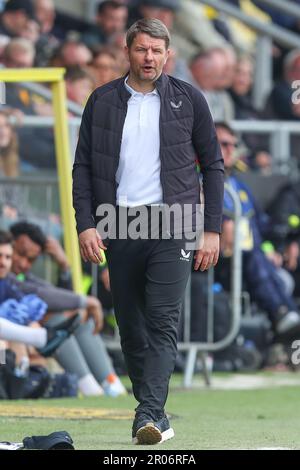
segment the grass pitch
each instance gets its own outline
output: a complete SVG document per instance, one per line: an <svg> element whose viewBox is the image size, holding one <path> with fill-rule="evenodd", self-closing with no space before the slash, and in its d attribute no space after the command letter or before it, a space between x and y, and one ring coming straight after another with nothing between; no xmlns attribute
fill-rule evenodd
<svg viewBox="0 0 300 470"><path fill-rule="evenodd" d="M300 449L300 424L299 385L290 385L286 377L296 377L295 374L282 375L282 385L266 385L262 388L247 390L216 389L208 390L203 388L186 391L172 386L166 409L172 416L171 422L175 432L175 438L159 446L160 449L181 450L230 449L284 448ZM49 434L54 431L67 430L73 438L76 449L99 450L154 449L158 446L131 446L131 429L133 410L136 404L132 395L115 399L104 397L71 399L0 402L0 440L21 441L25 436ZM178 386L178 377L172 383ZM95 409L98 416L92 417ZM257 374L258 379L265 376ZM5 412L9 416L2 416Z"/></svg>

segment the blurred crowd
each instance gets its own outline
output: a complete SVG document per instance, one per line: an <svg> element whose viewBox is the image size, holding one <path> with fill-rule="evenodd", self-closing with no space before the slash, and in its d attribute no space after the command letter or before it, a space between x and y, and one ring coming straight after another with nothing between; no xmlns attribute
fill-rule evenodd
<svg viewBox="0 0 300 470"><path fill-rule="evenodd" d="M290 166L290 175L279 175L280 183L274 183L274 158L268 136L258 133L235 133L232 121L270 120L300 121L300 105L292 102L293 82L300 79L300 50L290 50L273 43L273 88L258 110L253 103L253 93L257 34L241 22L219 13L196 0L105 0L97 4L92 22L57 9L53 0L8 0L1 3L0 24L0 62L2 68L64 67L67 98L80 109L84 106L90 93L97 87L126 74L128 66L124 50L126 29L138 18L158 18L170 29L172 37L171 52L164 71L195 86L205 95L214 119L226 167L226 181L237 194L242 205L243 219L242 247L243 251L243 289L250 296L250 310L237 341L223 353L215 354L216 369L225 370L283 364L290 366L288 350L293 339L300 335L299 286L300 196L298 180L300 156L298 135L293 137L287 161ZM105 311L104 325L111 335L115 327L107 266L101 266L98 275L98 299L90 296L90 268L86 266L86 295L83 299L72 292L69 263L58 240L45 235L38 225L18 220L25 219L35 222L26 206L21 186L4 184L7 179L17 183L19 176L55 174L56 166L53 129L47 127L36 130L23 124L26 116L54 116L52 106L46 96L22 83L10 83L5 85L5 99L0 106L0 189L1 229L11 229L12 239L4 230L0 235L0 260L10 256L11 263L0 265L1 278L19 292L13 298L19 303L24 295L34 294L47 305L39 320L29 318L20 326L31 329L7 334L9 338L42 336L45 341L32 339L31 344L9 341L9 350L14 352L16 368L23 363L45 368L44 356L54 356L65 372L77 376L79 390L85 395L118 394L126 392L116 373L126 371L121 357L115 356L113 365L100 335L93 335L92 330ZM215 289L215 317L227 318L221 334L215 331L215 339L227 333L230 316L228 293L230 289L230 264L234 251L234 210L229 196L225 191L223 232L221 242L221 260L215 274L215 283L207 288L205 273L192 274L193 340L206 340L201 336L206 324L198 310L209 288ZM242 11L266 24L274 23L290 31L299 33L299 23L292 17L279 13L257 0L226 0ZM32 278L31 267L41 255L48 257L57 265L56 286L44 285L42 279ZM0 339L9 328L11 309L9 305L7 317L0 315ZM45 214L45 219L56 227L57 239L62 233L58 215ZM76 326L76 313L79 309L86 323ZM2 254L2 247L11 246L11 255ZM274 345L281 344L279 353L273 353ZM63 332L64 342L60 344L58 332ZM1 302L7 300L3 289ZM272 198L266 198L264 193L272 193ZM102 358L101 368L97 356ZM178 370L182 366L178 357ZM34 351L32 344L39 345ZM69 111L70 117L77 114Z"/></svg>
<svg viewBox="0 0 300 470"><path fill-rule="evenodd" d="M157 17L165 23L172 33L172 44L170 57L164 72L189 82L200 89L206 97L215 120L234 120L269 119L298 120L300 116L299 105L292 103L291 97L293 90L290 85L300 77L299 65L300 51L287 51L275 44L273 49L274 69L274 86L264 106L256 110L251 97L255 68L256 34L240 22L221 15L196 0L106 0L99 3L92 23L56 10L53 0L9 0L3 3L0 19L0 62L4 68L65 67L67 94L69 100L83 107L92 90L127 72L127 62L124 52L125 34L127 27L138 18ZM19 161L15 165L15 174L40 169L52 169L56 166L52 131L43 128L32 140L33 130L22 126L22 116L53 116L52 107L46 99L18 84L7 84L6 89L6 115L15 123L19 144ZM267 140L251 135L246 135L240 150L250 167L266 173L272 171L272 157ZM285 17L284 26L294 31L298 28L297 22L282 15L278 15L262 6L259 1L241 0L227 0L243 11L266 23L282 21ZM1 170L6 177L11 175L1 163ZM297 156L298 146L294 145L293 150Z"/></svg>

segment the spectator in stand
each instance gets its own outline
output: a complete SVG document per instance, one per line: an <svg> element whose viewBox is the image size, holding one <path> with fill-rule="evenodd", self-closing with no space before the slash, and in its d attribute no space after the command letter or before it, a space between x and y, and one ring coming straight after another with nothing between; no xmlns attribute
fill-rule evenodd
<svg viewBox="0 0 300 470"><path fill-rule="evenodd" d="M76 66L83 67L88 65L92 60L92 52L83 42L79 42L74 40L67 40L59 46L57 50L54 53L50 61L50 65L54 67L69 67Z"/></svg>
<svg viewBox="0 0 300 470"><path fill-rule="evenodd" d="M53 0L33 0L35 8L35 14L41 28L41 34L49 35L52 31L54 26L56 14L55 8Z"/></svg>
<svg viewBox="0 0 300 470"><path fill-rule="evenodd" d="M244 55L239 58L236 65L233 77L231 88L228 90L234 104L234 118L238 120L262 119L262 115L252 104L251 94L253 82L254 66L252 59L248 56ZM246 133L242 135L244 143L245 143L249 150L248 163L254 169L264 173L269 173L272 169L272 158L266 146L267 137L264 135Z"/></svg>
<svg viewBox="0 0 300 470"><path fill-rule="evenodd" d="M23 326L32 318L35 309L35 315L41 315L46 304L39 302L39 310L37 302L35 305L31 304L31 309L26 308L26 301L22 292L12 285L8 278L11 269L13 252L11 233L0 230L0 340L25 343L40 348L40 354L47 355L51 354L63 343L79 324L79 314L66 320L60 321L56 328L36 328ZM9 346L12 347L12 344L4 344L5 348ZM34 300L38 301L37 296Z"/></svg>
<svg viewBox="0 0 300 470"><path fill-rule="evenodd" d="M39 40L40 36L40 26L38 22L34 21L29 21L24 30L22 37L31 41L35 46Z"/></svg>
<svg viewBox="0 0 300 470"><path fill-rule="evenodd" d="M8 68L28 68L33 67L35 55L35 48L33 44L29 40L25 38L12 38L5 48L3 52L1 60L4 66Z"/></svg>
<svg viewBox="0 0 300 470"><path fill-rule="evenodd" d="M198 87L204 94L208 102L212 114L215 120L232 120L234 116L233 104L229 94L225 88L229 87L228 59L222 48L215 48L198 54L191 60L190 68L194 81L194 85Z"/></svg>
<svg viewBox="0 0 300 470"><path fill-rule="evenodd" d="M47 238L38 226L25 222L20 222L10 227L14 238L12 272L16 275L11 277L21 291L34 293L47 303L49 312L57 313L47 321L47 326L55 327L56 323L61 321L64 315L58 313L71 310L86 309L85 316L86 322L78 327L74 333L57 351L55 357L65 370L76 374L79 378L79 388L84 395L100 395L104 393L110 396L116 396L127 392L115 373L102 338L96 334L102 327L103 316L101 304L95 297L78 295L65 288L57 288L32 274L31 269L34 263L42 253L47 254L57 263L60 271L60 284L72 287L69 263L63 249L57 241Z"/></svg>
<svg viewBox="0 0 300 470"><path fill-rule="evenodd" d="M154 18L158 19L163 22L168 29L171 30L173 29L175 14L181 7L181 0L141 0L139 3L139 11L143 18L148 19Z"/></svg>
<svg viewBox="0 0 300 470"><path fill-rule="evenodd" d="M178 57L177 51L175 47L170 47L170 51L169 56L167 62L164 67L163 71L167 74L190 83L192 82L192 76L190 71L185 61L179 58Z"/></svg>
<svg viewBox="0 0 300 470"><path fill-rule="evenodd" d="M34 170L38 168L55 168L56 164L53 133L53 129L41 129L33 134L33 129L29 127L23 127L21 126L17 128L19 140L19 144L21 164L21 168L24 172ZM52 107L40 97L29 91L21 85L17 83L6 84L6 104L28 115L49 115ZM13 38L3 51L2 63L8 68L27 68L33 67L35 55L35 49L33 45L29 40L22 38Z"/></svg>
<svg viewBox="0 0 300 470"><path fill-rule="evenodd" d="M128 16L128 10L127 5L119 1L111 0L105 0L98 5L95 21L95 25L87 32L82 35L82 41L90 47L96 46L100 44L110 44L112 41L114 36L125 32Z"/></svg>
<svg viewBox="0 0 300 470"><path fill-rule="evenodd" d="M235 164L235 149L237 142L236 135L229 125L220 122L216 124L217 136L221 147L226 173L226 181L236 193L240 200L243 218L243 225L241 229L241 240L243 252L243 279L252 299L263 309L267 312L278 340L287 341L297 338L300 332L300 316L294 298L288 293L279 268L275 263L278 263L278 256L275 252L267 257L262 248L264 237L269 234L272 229L272 224L269 217L259 209L258 205L247 185L243 183L233 171ZM221 249L224 256L232 256L234 223L232 219L234 211L232 198L225 188L224 201L224 214L223 229L221 237Z"/></svg>
<svg viewBox="0 0 300 470"><path fill-rule="evenodd" d="M95 83L92 76L85 70L77 66L68 68L65 75L66 87L67 98L72 101L84 107L88 97L95 87Z"/></svg>
<svg viewBox="0 0 300 470"><path fill-rule="evenodd" d="M292 274L295 282L295 295L300 298L300 186L298 177L297 181L288 183L281 189L268 208L268 213L272 220L272 236L271 240L278 251L282 254L284 267Z"/></svg>
<svg viewBox="0 0 300 470"><path fill-rule="evenodd" d="M56 13L53 0L34 0L36 16L39 22L40 26L40 36L38 41L36 45L36 59L35 63L39 66L46 66L50 59L53 54L54 50L58 48L60 42L58 38L54 35L54 25Z"/></svg>
<svg viewBox="0 0 300 470"><path fill-rule="evenodd" d="M254 67L252 59L248 56L243 56L238 59L235 70L232 82L232 87L228 90L233 100L235 109L235 119L253 119L258 118L259 114L253 106L252 103L250 94L252 89L253 81Z"/></svg>
<svg viewBox="0 0 300 470"><path fill-rule="evenodd" d="M37 18L35 12L35 8L32 0L8 0L5 4L4 9L0 17L0 36L11 38L16 37L28 37L27 34L31 27L30 23L34 22L39 27Z"/></svg>
<svg viewBox="0 0 300 470"><path fill-rule="evenodd" d="M93 55L93 59L90 65L90 71L94 78L96 83L96 87L101 86L121 76L123 71L119 65L118 56L118 52L115 48L107 46L100 46L94 49Z"/></svg>
<svg viewBox="0 0 300 470"><path fill-rule="evenodd" d="M237 65L237 55L234 48L230 45L222 48L217 48L214 50L218 51L218 50L224 55L225 59L225 64L224 71L223 75L219 84L219 88L223 90L228 90L232 85Z"/></svg>
<svg viewBox="0 0 300 470"><path fill-rule="evenodd" d="M15 131L9 121L9 115L10 114L3 110L0 113L0 177L15 178L19 175L19 168L20 164L18 146L18 139ZM22 207L23 195L18 186L12 184L10 185L0 184L0 205L1 209L0 214L1 227L7 227L17 216L19 211L22 211Z"/></svg>

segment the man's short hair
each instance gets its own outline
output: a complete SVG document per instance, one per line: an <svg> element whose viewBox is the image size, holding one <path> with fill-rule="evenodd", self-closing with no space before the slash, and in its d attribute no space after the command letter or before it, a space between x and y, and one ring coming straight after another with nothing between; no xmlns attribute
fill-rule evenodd
<svg viewBox="0 0 300 470"><path fill-rule="evenodd" d="M225 130L233 136L236 136L236 133L230 125L225 121L218 121L216 122L215 123L215 128L218 129L223 129Z"/></svg>
<svg viewBox="0 0 300 470"><path fill-rule="evenodd" d="M146 34L153 38L162 39L164 40L166 45L166 49L168 49L170 44L170 34L167 28L164 23L157 19L142 19L137 21L128 29L126 37L126 43L129 50L136 36L141 33Z"/></svg>
<svg viewBox="0 0 300 470"><path fill-rule="evenodd" d="M99 4L97 8L97 14L100 15L104 14L106 10L106 9L110 8L112 9L127 8L127 5L119 1L115 0L105 0Z"/></svg>
<svg viewBox="0 0 300 470"><path fill-rule="evenodd" d="M10 232L2 230L0 230L0 245L7 245L7 244L11 245L13 240L12 234Z"/></svg>
<svg viewBox="0 0 300 470"><path fill-rule="evenodd" d="M26 221L21 221L14 224L9 228L11 232L14 240L17 240L20 236L25 235L29 237L33 242L40 246L41 250L44 251L46 245L47 239L45 235L39 226L35 224L30 223Z"/></svg>

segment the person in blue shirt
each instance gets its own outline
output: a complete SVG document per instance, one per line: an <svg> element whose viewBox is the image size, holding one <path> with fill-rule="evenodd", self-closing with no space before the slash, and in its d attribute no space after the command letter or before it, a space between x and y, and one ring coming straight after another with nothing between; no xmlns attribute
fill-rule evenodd
<svg viewBox="0 0 300 470"><path fill-rule="evenodd" d="M36 329L26 328L27 325L36 320L42 318L47 308L47 304L40 299L35 295L26 295L15 285L11 282L8 276L10 272L12 264L13 249L12 244L12 235L8 232L0 230L0 340L7 340L21 342L34 345L39 348L40 354L47 356L51 355L69 336L79 324L80 320L80 316L76 315L71 318L65 319L53 327Z"/></svg>
<svg viewBox="0 0 300 470"><path fill-rule="evenodd" d="M243 274L243 280L252 300L256 302L260 308L266 311L272 324L276 337L281 340L290 339L300 334L300 316L293 298L287 290L277 267L266 255L262 248L266 235L271 229L271 220L265 213L261 211L255 199L247 185L240 180L234 170L236 161L235 154L235 148L237 144L237 138L232 128L226 123L216 123L217 134L223 155L227 182L237 194L241 203L242 211L242 224ZM225 190L224 199L224 212L222 242L222 248L223 254L228 255L232 254L233 234L233 223L234 207L229 192Z"/></svg>

